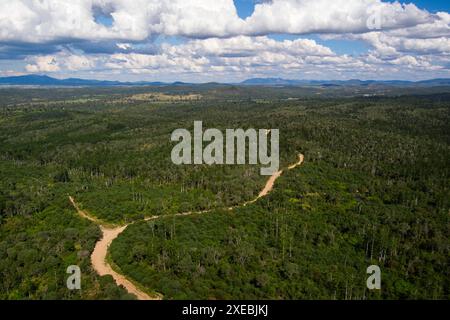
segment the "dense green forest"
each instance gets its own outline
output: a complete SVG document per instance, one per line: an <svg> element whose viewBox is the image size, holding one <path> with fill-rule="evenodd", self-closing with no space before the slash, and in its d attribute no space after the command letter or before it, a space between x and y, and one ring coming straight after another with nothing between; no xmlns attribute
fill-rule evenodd
<svg viewBox="0 0 450 320"><path fill-rule="evenodd" d="M167 216L156 221L138 222L130 226L111 246L110 258L122 272L149 290L160 292L168 299L315 299L449 299L450 135L450 93L383 97L332 97L337 89L318 97L316 93L305 95L306 89L224 88L211 85L204 88L177 87L173 88L21 89L0 89L0 299L129 299L133 297L115 284L111 277L99 277L91 268L89 256L101 234L98 226L78 216L67 198L72 194L83 209L108 223L121 224L155 215ZM306 158L305 165L284 173L269 196L249 206L230 212L222 209L254 199L267 179L259 174L259 166L174 166L170 159L172 130L179 128L192 129L195 120L202 120L205 128L280 128L280 153L282 168L294 163L300 151ZM132 100L131 95L164 90L166 94L202 94L200 101L181 102ZM68 291L65 285L66 267L74 263L82 268L82 291ZM382 291L370 292L366 289L366 268L373 263L382 268ZM214 208L212 213L175 218L170 214Z"/></svg>

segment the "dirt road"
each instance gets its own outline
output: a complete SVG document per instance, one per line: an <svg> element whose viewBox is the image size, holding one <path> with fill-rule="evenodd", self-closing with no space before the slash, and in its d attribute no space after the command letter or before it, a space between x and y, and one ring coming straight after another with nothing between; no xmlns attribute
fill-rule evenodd
<svg viewBox="0 0 450 320"><path fill-rule="evenodd" d="M100 241L98 241L91 256L91 260L93 267L97 273L101 276L107 275L111 275L114 279L117 285L122 285L129 293L133 294L140 300L158 300L161 298L156 296L151 296L139 289L129 280L124 276L120 274L113 270L111 266L107 261L107 255L109 247L114 239L115 239L129 226L127 225L125 226L119 227L112 229L108 229L101 226L103 237Z"/></svg>
<svg viewBox="0 0 450 320"><path fill-rule="evenodd" d="M77 211L80 216L94 222L99 225L102 232L102 237L96 244L91 256L91 262L94 269L100 276L111 275L115 281L117 285L121 285L130 293L135 295L140 300L159 300L162 298L158 295L151 296L141 290L124 276L113 270L107 259L108 252L110 244L130 225L126 225L117 227L107 227L100 220L93 217L88 213L80 209L73 198L74 197L68 196L71 203ZM157 216L148 218L145 220L150 220L158 218Z"/></svg>
<svg viewBox="0 0 450 320"><path fill-rule="evenodd" d="M283 170L280 170L272 175L268 180L265 186L261 192L259 194L257 198L244 204L244 206L254 203L261 198L266 196L273 190L276 180L283 174ZM304 161L304 156L303 154L299 154L299 158L298 162L288 167L288 171L294 169L298 166L302 165Z"/></svg>
<svg viewBox="0 0 450 320"><path fill-rule="evenodd" d="M80 216L93 222L99 225L103 234L102 239L97 242L91 257L91 262L95 270L100 276L111 275L117 284L122 286L130 293L135 295L140 300L158 300L162 299L162 295L158 294L151 296L140 289L123 275L122 275L115 271L113 269L107 260L108 251L111 244L130 224L116 227L110 227L97 218L93 217L88 213L80 209L73 197L69 196L69 200ZM238 208L244 206L254 203L261 198L267 196L273 189L276 181L283 173L283 169L271 175L263 189L259 194L257 198L251 201L245 203L240 206L232 207L228 208L230 211ZM300 153L298 162L288 167L289 171L303 164L304 160L304 155ZM203 214L213 211L211 210L204 210L206 211L179 213L173 216L187 216L195 214ZM156 220L165 216L152 216L145 219L145 221Z"/></svg>

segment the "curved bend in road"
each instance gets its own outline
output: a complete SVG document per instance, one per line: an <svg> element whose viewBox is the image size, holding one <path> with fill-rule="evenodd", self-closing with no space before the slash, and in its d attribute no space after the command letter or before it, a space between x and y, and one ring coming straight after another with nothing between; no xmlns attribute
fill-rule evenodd
<svg viewBox="0 0 450 320"><path fill-rule="evenodd" d="M80 216L96 223L99 224L102 232L102 237L96 244L91 256L91 262L94 269L100 276L111 275L115 281L117 285L122 286L130 293L136 296L140 300L160 300L161 296L157 295L151 296L141 290L123 275L113 270L107 259L108 250L111 243L130 225L126 225L117 227L107 227L101 224L101 221L93 217L86 212L80 209L73 197L69 196L69 199L71 203L77 211ZM145 220L155 219L159 217L152 217Z"/></svg>
<svg viewBox="0 0 450 320"><path fill-rule="evenodd" d="M108 249L111 244L130 224L117 227L107 227L99 220L93 217L79 207L76 203L73 197L69 196L69 200L80 216L93 222L99 224L103 235L102 239L97 242L91 256L91 262L95 270L100 276L111 275L115 281L117 285L122 286L131 294L135 295L140 300L158 300L162 299L162 295L158 294L150 295L141 290L125 276L113 270L113 269L107 260ZM283 174L283 169L271 175L262 191L259 193L258 197L241 205L244 206L254 203L261 198L267 196L272 190L277 179ZM299 154L298 162L288 167L289 171L303 164L304 160L304 154ZM206 211L194 212L189 212L176 214L173 216L187 216L195 214L201 214L209 212L213 210L204 210ZM156 220L165 216L153 216L145 219L145 221ZM233 210L242 206L230 207L229 210Z"/></svg>

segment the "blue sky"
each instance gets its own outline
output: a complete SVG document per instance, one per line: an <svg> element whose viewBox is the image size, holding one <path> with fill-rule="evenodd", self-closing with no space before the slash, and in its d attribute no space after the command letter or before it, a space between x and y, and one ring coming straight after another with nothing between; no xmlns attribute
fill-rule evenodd
<svg viewBox="0 0 450 320"><path fill-rule="evenodd" d="M416 4L418 7L426 9L432 12L443 11L450 11L450 2L445 0L415 0L409 2Z"/></svg>
<svg viewBox="0 0 450 320"><path fill-rule="evenodd" d="M252 0L197 0L191 4L191 0L93 0L82 2L61 0L52 6L45 5L48 0L33 2L22 0L1 0L0 5L0 76L34 73L60 77L74 77L127 80L149 80L202 82L207 81L237 81L252 77L280 77L296 79L402 79L415 80L439 77L450 77L450 1L424 0L401 2L374 0ZM254 13L255 6L260 9Z"/></svg>

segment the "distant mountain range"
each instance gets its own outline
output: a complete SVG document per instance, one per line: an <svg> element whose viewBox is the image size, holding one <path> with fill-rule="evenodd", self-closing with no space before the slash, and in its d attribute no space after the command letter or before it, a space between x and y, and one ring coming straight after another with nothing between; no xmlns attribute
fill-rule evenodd
<svg viewBox="0 0 450 320"><path fill-rule="evenodd" d="M398 86L450 86L450 79L435 79L413 82L415 81L391 80L360 80L356 79L348 80L288 80L280 78L255 78L243 81L241 84L245 85L280 86L351 86L366 86L375 85Z"/></svg>
<svg viewBox="0 0 450 320"><path fill-rule="evenodd" d="M100 87L107 86L153 86L170 85L166 83L160 82L123 82L117 81L95 80L80 79L76 78L60 79L53 78L45 75L24 75L22 76L4 77L0 77L0 85L11 85L34 86L96 86ZM169 83L172 85L182 84L179 82L177 83Z"/></svg>
<svg viewBox="0 0 450 320"><path fill-rule="evenodd" d="M372 86L387 86L410 87L425 87L450 86L450 79L435 79L413 82L414 81L391 80L382 81L370 80L359 80L355 79L351 80L290 80L279 78L252 78L239 83L235 83L232 85L261 86L320 86L324 87L345 86L359 86L363 87ZM137 82L123 82L117 81L95 80L80 79L76 78L60 79L53 78L45 75L22 75L24 76L0 77L0 85L35 86L79 86L83 87L90 86L104 87L117 86L156 86L193 85L189 83L179 82L168 83L160 82L147 82L143 81Z"/></svg>

